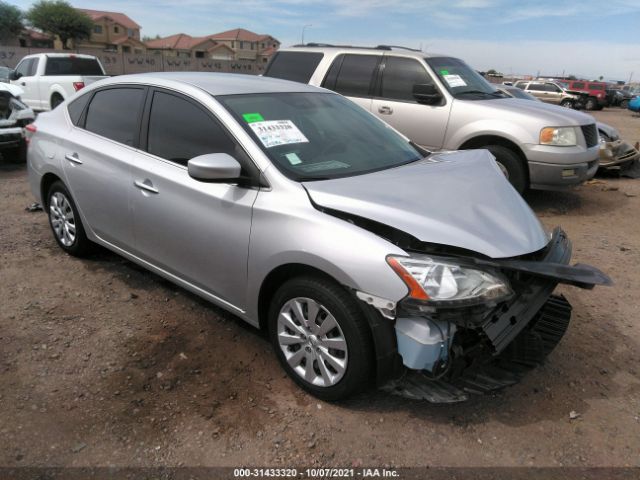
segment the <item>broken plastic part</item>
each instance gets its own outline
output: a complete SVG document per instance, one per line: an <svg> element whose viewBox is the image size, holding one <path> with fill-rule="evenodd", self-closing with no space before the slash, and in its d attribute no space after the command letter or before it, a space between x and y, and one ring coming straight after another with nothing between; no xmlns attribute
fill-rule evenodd
<svg viewBox="0 0 640 480"><path fill-rule="evenodd" d="M396 307L396 302L369 294L364 292L356 291L356 296L361 300L377 309L384 317L391 320L395 319L396 313L395 309Z"/></svg>

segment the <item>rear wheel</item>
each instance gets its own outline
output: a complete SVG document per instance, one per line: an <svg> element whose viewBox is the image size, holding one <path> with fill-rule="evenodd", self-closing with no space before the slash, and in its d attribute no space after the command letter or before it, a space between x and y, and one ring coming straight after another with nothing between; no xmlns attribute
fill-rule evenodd
<svg viewBox="0 0 640 480"><path fill-rule="evenodd" d="M626 99L621 101L619 106L624 109L626 109L628 107L629 101L630 100Z"/></svg>
<svg viewBox="0 0 640 480"><path fill-rule="evenodd" d="M51 98L50 103L52 111L54 109L65 100L63 98L59 93L54 93Z"/></svg>
<svg viewBox="0 0 640 480"><path fill-rule="evenodd" d="M514 188L521 194L525 191L528 186L528 179L525 165L520 156L508 148L501 145L488 145L480 148L484 148L490 151L494 156L498 165Z"/></svg>
<svg viewBox="0 0 640 480"><path fill-rule="evenodd" d="M301 387L317 397L329 401L340 400L363 390L368 386L371 378L373 359L373 346L368 324L354 298L342 286L321 277L308 276L291 279L278 289L271 303L269 313L269 334L280 363L291 378Z"/></svg>
<svg viewBox="0 0 640 480"><path fill-rule="evenodd" d="M50 186L46 200L46 207L48 214L49 222L56 241L61 248L66 252L75 256L85 256L90 250L92 245L90 241L87 237L78 212L73 200L65 185L60 181L56 181Z"/></svg>

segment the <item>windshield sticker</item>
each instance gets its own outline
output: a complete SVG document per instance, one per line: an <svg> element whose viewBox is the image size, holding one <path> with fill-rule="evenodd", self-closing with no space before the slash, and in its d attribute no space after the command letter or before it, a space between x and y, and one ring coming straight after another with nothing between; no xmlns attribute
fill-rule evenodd
<svg viewBox="0 0 640 480"><path fill-rule="evenodd" d="M303 162L301 160L295 152L292 153L289 153L285 155L285 156L291 165L297 165Z"/></svg>
<svg viewBox="0 0 640 480"><path fill-rule="evenodd" d="M282 145L301 143L308 143L309 141L291 120L276 120L274 121L261 121L249 123L249 125L265 147L269 148Z"/></svg>
<svg viewBox="0 0 640 480"><path fill-rule="evenodd" d="M440 73L442 76L449 75L449 71L447 70L440 70Z"/></svg>
<svg viewBox="0 0 640 480"><path fill-rule="evenodd" d="M301 166L300 169L306 173L310 173L315 172L326 170L331 170L343 168L350 168L350 165L345 163L333 160L311 164Z"/></svg>
<svg viewBox="0 0 640 480"><path fill-rule="evenodd" d="M246 113L242 115L244 119L247 123L259 122L264 121L264 119L260 113Z"/></svg>
<svg viewBox="0 0 640 480"><path fill-rule="evenodd" d="M444 80L448 83L449 87L453 88L458 87L462 87L467 86L466 82L459 76L461 75L451 74L445 74L447 75L443 75Z"/></svg>

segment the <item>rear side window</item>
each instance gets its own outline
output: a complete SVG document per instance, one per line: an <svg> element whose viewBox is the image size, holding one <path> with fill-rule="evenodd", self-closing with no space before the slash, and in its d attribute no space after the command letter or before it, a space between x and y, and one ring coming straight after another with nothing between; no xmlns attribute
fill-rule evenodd
<svg viewBox="0 0 640 480"><path fill-rule="evenodd" d="M410 58L394 57L386 57L382 80L382 98L410 101L415 101L413 94L413 86L419 84L432 84L433 82L423 66L415 60Z"/></svg>
<svg viewBox="0 0 640 480"><path fill-rule="evenodd" d="M68 110L71 120L74 125L79 126L82 114L91 96L90 94L85 94L73 101L68 105Z"/></svg>
<svg viewBox="0 0 640 480"><path fill-rule="evenodd" d="M545 86L541 84L530 84L528 88L528 90L533 91L545 91Z"/></svg>
<svg viewBox="0 0 640 480"><path fill-rule="evenodd" d="M70 75L95 76L100 76L105 75L101 67L96 58L72 57L47 57L45 69L45 75L49 76Z"/></svg>
<svg viewBox="0 0 640 480"><path fill-rule="evenodd" d="M31 66L34 64L35 58L31 58L29 59L24 60L16 67L16 72L21 74L23 76L30 76Z"/></svg>
<svg viewBox="0 0 640 480"><path fill-rule="evenodd" d="M362 97L366 97L370 96L370 87L381 56L368 55L344 54L337 57L331 67L322 85L345 96Z"/></svg>
<svg viewBox="0 0 640 480"><path fill-rule="evenodd" d="M604 90L604 89L603 85L597 84L591 84L590 87L591 90Z"/></svg>
<svg viewBox="0 0 640 480"><path fill-rule="evenodd" d="M138 134L139 127L138 122L139 114L144 98L144 89L127 87L125 88L112 88L96 92L88 108L86 116L85 129L92 132L110 139L134 147Z"/></svg>
<svg viewBox="0 0 640 480"><path fill-rule="evenodd" d="M154 92L149 118L147 151L157 156L177 163L186 167L188 160L197 156L212 153L227 153L242 162L243 155L239 146L204 109L181 97L163 92Z"/></svg>
<svg viewBox="0 0 640 480"><path fill-rule="evenodd" d="M304 83L308 83L323 57L323 53L315 52L278 52L269 65L264 76L289 80Z"/></svg>

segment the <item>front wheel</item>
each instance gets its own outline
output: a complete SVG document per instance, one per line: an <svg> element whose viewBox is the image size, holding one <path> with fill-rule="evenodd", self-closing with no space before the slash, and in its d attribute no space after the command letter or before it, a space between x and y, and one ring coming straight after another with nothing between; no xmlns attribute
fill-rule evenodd
<svg viewBox="0 0 640 480"><path fill-rule="evenodd" d="M525 165L521 158L512 150L506 147L499 145L489 145L484 147L480 147L488 150L494 155L496 162L507 179L520 194L524 193L528 186L528 178Z"/></svg>
<svg viewBox="0 0 640 480"><path fill-rule="evenodd" d="M50 225L56 241L61 248L66 252L75 256L85 256L90 250L92 245L90 241L87 237L77 209L73 200L65 185L60 181L56 181L50 186L46 199L46 206Z"/></svg>
<svg viewBox="0 0 640 480"><path fill-rule="evenodd" d="M336 401L362 391L369 386L373 367L373 346L368 323L356 301L342 286L321 277L310 276L291 279L280 287L272 300L269 313L269 334L280 363L291 378L301 387L318 398L329 401Z"/></svg>
<svg viewBox="0 0 640 480"><path fill-rule="evenodd" d="M566 99L562 101L560 105L563 107L572 109L574 108L574 104L573 100Z"/></svg>
<svg viewBox="0 0 640 480"><path fill-rule="evenodd" d="M587 99L585 103L585 109L589 111L592 111L597 109L598 105L596 99L592 97L591 97Z"/></svg>

